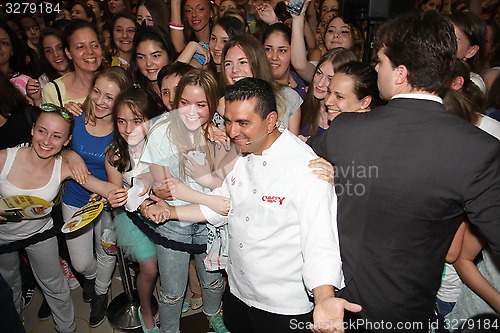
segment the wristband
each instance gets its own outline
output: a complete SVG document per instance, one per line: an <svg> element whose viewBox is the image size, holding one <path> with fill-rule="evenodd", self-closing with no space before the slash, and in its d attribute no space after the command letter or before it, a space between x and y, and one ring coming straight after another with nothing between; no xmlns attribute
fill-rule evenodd
<svg viewBox="0 0 500 333"><path fill-rule="evenodd" d="M173 27L171 26L179 28L184 28L184 25L181 23L179 23L169 22L170 27Z"/></svg>

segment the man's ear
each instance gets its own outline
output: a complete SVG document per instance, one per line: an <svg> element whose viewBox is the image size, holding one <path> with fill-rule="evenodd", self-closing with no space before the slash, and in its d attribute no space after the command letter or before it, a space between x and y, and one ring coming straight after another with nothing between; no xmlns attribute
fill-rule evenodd
<svg viewBox="0 0 500 333"><path fill-rule="evenodd" d="M268 122L268 132L271 132L277 127L278 115L277 111L272 111L267 115L266 119Z"/></svg>
<svg viewBox="0 0 500 333"><path fill-rule="evenodd" d="M396 78L395 82L398 86L399 85L407 81L408 71L405 65L400 65L395 68L396 74Z"/></svg>

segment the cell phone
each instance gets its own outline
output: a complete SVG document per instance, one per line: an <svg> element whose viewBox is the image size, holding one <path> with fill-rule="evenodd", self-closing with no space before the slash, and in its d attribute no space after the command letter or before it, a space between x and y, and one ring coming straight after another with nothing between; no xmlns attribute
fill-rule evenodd
<svg viewBox="0 0 500 333"><path fill-rule="evenodd" d="M286 6L286 10L292 14L296 15L300 15L301 12L305 2L305 0L290 0L289 3L290 4Z"/></svg>
<svg viewBox="0 0 500 333"><path fill-rule="evenodd" d="M195 160L198 164L203 165L205 165L205 153L203 152L193 150L188 152L187 155Z"/></svg>
<svg viewBox="0 0 500 333"><path fill-rule="evenodd" d="M1 216L7 219L7 222L18 222L22 221L22 214L19 213L15 211L10 211L12 212L4 212L0 213L0 217ZM0 222L2 222L1 220Z"/></svg>

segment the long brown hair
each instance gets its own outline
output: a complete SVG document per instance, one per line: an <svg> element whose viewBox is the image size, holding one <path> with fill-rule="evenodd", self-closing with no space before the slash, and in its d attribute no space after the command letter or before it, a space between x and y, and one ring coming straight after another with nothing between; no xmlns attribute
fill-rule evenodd
<svg viewBox="0 0 500 333"><path fill-rule="evenodd" d="M132 164L128 144L119 132L118 127L118 108L122 106L127 106L135 116L145 122L163 114L163 110L162 106L158 104L150 91L146 89L141 89L136 86L133 86L121 91L117 97L113 109L113 125L114 131L113 140L106 150L106 155L107 161L121 173L132 170Z"/></svg>
<svg viewBox="0 0 500 333"><path fill-rule="evenodd" d="M181 99L182 93L186 86L198 86L204 89L209 110L208 122L202 124L199 129L195 131L192 139L180 117L178 111L171 112L167 120L170 124L167 135L176 147L178 152L179 166L179 176L185 181L185 173L182 153L186 153L193 150L196 150L204 152L212 171L215 169L214 152L208 138L208 129L210 125L217 108L219 100L219 90L217 80L211 72L200 69L193 69L183 75L179 82L176 91L174 99L174 106L178 106Z"/></svg>

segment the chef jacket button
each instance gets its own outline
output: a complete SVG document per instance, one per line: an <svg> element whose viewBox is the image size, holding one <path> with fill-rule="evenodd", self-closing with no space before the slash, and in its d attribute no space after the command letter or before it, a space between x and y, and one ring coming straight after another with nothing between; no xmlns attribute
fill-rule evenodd
<svg viewBox="0 0 500 333"><path fill-rule="evenodd" d="M228 236L229 239L232 239L232 235L230 233Z"/></svg>
<svg viewBox="0 0 500 333"><path fill-rule="evenodd" d="M238 187L241 187L242 185L242 183L240 181L238 184Z"/></svg>
<svg viewBox="0 0 500 333"><path fill-rule="evenodd" d="M242 268L240 271L243 276L245 274Z"/></svg>
<svg viewBox="0 0 500 333"><path fill-rule="evenodd" d="M243 245L240 241L239 246L241 248L243 248Z"/></svg>
<svg viewBox="0 0 500 333"><path fill-rule="evenodd" d="M255 188L253 191L253 194L256 194L257 192L257 190Z"/></svg>
<svg viewBox="0 0 500 333"><path fill-rule="evenodd" d="M234 213L234 209L231 209L230 212L232 215Z"/></svg>
<svg viewBox="0 0 500 333"><path fill-rule="evenodd" d="M247 215L245 219L247 221L249 221L249 217Z"/></svg>
<svg viewBox="0 0 500 333"><path fill-rule="evenodd" d="M267 164L267 162L265 161L261 164L264 166L268 165Z"/></svg>
<svg viewBox="0 0 500 333"><path fill-rule="evenodd" d="M232 265L232 261L233 260L229 259L229 264Z"/></svg>

